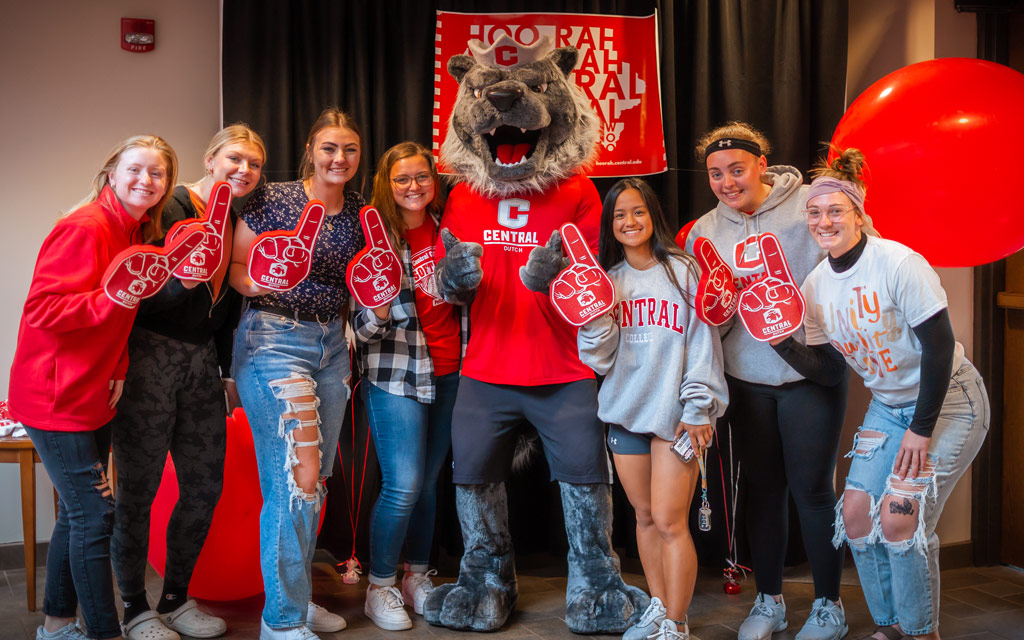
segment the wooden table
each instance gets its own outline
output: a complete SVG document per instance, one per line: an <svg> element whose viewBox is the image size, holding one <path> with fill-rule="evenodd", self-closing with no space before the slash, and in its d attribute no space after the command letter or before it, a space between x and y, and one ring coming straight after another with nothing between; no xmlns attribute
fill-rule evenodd
<svg viewBox="0 0 1024 640"><path fill-rule="evenodd" d="M0 462L18 462L20 469L21 503L22 513L28 611L36 611L36 530L35 507L35 472L34 463L41 462L29 437L17 438L0 438Z"/></svg>

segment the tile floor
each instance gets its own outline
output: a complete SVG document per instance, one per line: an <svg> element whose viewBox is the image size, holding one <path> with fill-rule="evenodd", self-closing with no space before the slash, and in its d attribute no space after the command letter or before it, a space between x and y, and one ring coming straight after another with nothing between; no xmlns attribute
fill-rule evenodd
<svg viewBox="0 0 1024 640"><path fill-rule="evenodd" d="M942 573L942 606L940 633L945 640L1024 640L1024 572L1006 566L947 570ZM387 637L408 640L469 639L484 634L462 633L428 625L419 617L414 615L414 628L403 632L380 631L361 613L366 580L357 585L345 585L333 569L333 558L320 551L314 566L314 599L331 610L342 614L348 621L348 628L337 634L320 634L323 639L335 640L375 640ZM582 638L568 631L564 623L564 569L545 568L520 570L518 608L505 628L486 637L501 640L524 638ZM741 595L724 595L719 572L702 569L690 613L692 636L701 640L734 640L738 627L748 612L754 595L752 579L744 583ZM32 639L43 614L26 611L24 570L5 571L0 582L0 640ZM225 618L229 625L228 640L255 640L258 636L262 595L245 600L225 603L203 602L207 610ZM792 640L811 608L813 592L806 566L788 569L784 590L791 628L774 636L774 640ZM856 579L855 569L846 567L841 595L846 607L851 640L868 635L874 627ZM150 570L148 585L152 602L160 594L160 578ZM624 576L629 583L645 588L643 577L629 572ZM45 568L38 569L38 600L41 605ZM564 567L564 561L552 560L551 565ZM543 566L543 562L530 562L530 566Z"/></svg>

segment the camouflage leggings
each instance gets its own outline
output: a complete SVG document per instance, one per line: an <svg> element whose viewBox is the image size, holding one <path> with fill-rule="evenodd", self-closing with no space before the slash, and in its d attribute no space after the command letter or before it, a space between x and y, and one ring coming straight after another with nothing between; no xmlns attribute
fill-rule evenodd
<svg viewBox="0 0 1024 640"><path fill-rule="evenodd" d="M175 465L180 496L167 527L167 553L165 586L187 589L196 561L204 543L222 487L226 435L224 399L213 344L192 345L136 327L129 338L130 363L116 417L112 422L113 448L117 474L115 526L111 546L112 563L121 594L126 598L143 593L149 540L150 509L159 486L169 451Z"/></svg>

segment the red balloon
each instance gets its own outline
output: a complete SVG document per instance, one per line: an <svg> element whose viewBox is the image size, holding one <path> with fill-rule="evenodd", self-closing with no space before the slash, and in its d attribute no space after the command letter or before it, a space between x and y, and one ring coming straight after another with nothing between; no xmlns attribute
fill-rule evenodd
<svg viewBox="0 0 1024 640"><path fill-rule="evenodd" d="M223 490L215 511L208 535L195 567L189 590L190 595L204 600L223 601L243 599L263 592L259 542L259 522L262 500L253 440L247 417L240 407L226 420L227 434ZM163 576L165 571L167 526L173 509L179 497L178 485L174 464L168 454L161 483L151 510L149 561L159 575ZM326 499L321 507L318 531L322 528L326 510Z"/></svg>
<svg viewBox="0 0 1024 640"><path fill-rule="evenodd" d="M1015 199L1024 182L1015 157L1024 146L1024 74L993 62L964 58L947 58L918 63L899 69L873 84L851 104L838 125L831 143L841 148L858 147L866 156L867 197L865 207L882 236L902 243L921 253L933 266L952 267L976 266L1004 258L1024 247L1024 226L1021 222L1022 207Z"/></svg>

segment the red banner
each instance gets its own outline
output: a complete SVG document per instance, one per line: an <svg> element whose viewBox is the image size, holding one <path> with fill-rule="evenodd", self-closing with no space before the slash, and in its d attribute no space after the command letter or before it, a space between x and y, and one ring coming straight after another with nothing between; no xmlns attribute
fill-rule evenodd
<svg viewBox="0 0 1024 640"><path fill-rule="evenodd" d="M645 17L634 17L588 14L545 14L539 13L473 14L438 11L436 24L433 129L433 150L436 157L447 132L447 125L458 90L458 83L447 72L447 62L453 55L470 53L466 42L479 39L489 46L502 34L507 34L522 45L530 45L546 35L551 38L555 47L573 46L580 50L580 60L571 75L589 98L601 121L600 154L589 175L596 177L614 177L652 174L667 171L660 96L659 53L656 13Z"/></svg>

